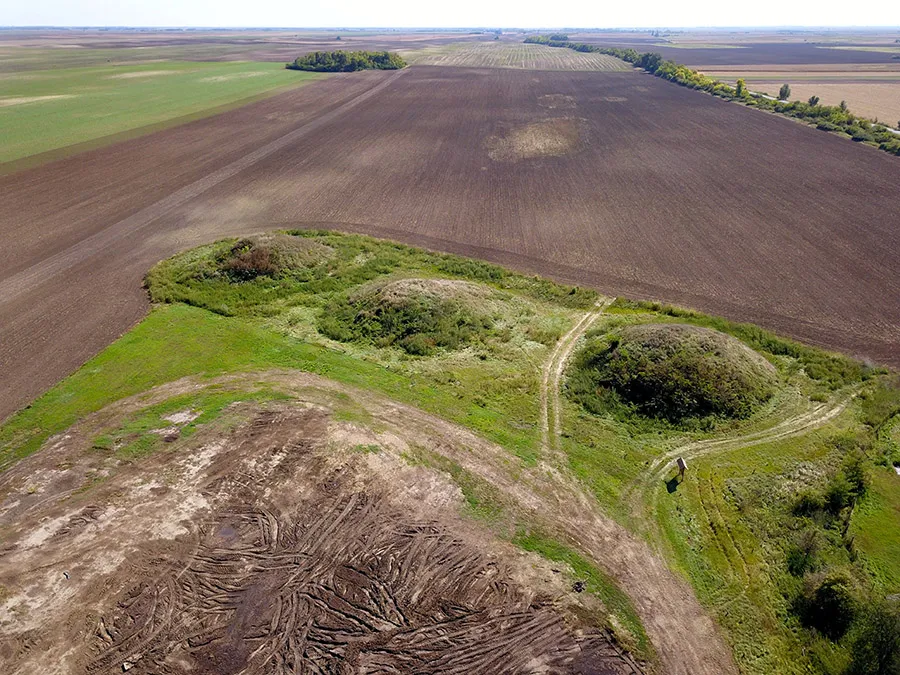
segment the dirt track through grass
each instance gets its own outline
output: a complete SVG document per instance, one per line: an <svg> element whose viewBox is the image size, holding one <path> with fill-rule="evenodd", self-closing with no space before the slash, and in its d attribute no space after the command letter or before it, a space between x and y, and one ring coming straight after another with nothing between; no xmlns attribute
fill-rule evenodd
<svg viewBox="0 0 900 675"><path fill-rule="evenodd" d="M541 417L542 450L548 457L557 455L559 451L559 439L562 433L560 393L562 375L569 357L578 341L594 322L614 300L610 298L601 298L591 310L587 313L559 340L550 354L543 368L540 397Z"/></svg>
<svg viewBox="0 0 900 675"><path fill-rule="evenodd" d="M839 393L830 400L782 420L773 426L746 434L709 440L695 441L674 447L656 458L647 468L642 477L623 496L623 500L628 502L633 513L640 523L659 525L652 515L656 512L666 476L672 472L676 458L682 457L690 464L694 460L741 448L770 443L800 435L825 425L844 411L856 394Z"/></svg>

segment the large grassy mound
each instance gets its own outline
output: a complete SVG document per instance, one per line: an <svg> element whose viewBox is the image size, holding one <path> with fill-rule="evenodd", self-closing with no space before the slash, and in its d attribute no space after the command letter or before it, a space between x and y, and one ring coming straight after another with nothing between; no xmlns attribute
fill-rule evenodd
<svg viewBox="0 0 900 675"><path fill-rule="evenodd" d="M735 338L715 330L684 324L645 324L625 327L611 333L591 339L575 358L569 380L569 389L574 398L592 412L607 410L611 404L623 403L637 409L641 414L678 423L686 419L713 416L736 418L747 417L757 405L772 396L777 382L776 370L768 361Z"/></svg>
<svg viewBox="0 0 900 675"><path fill-rule="evenodd" d="M478 301L485 298L490 292L486 287L460 280L439 279L406 278L367 284L353 292L336 298L326 306L318 322L319 331L331 338L342 342L357 341L370 342L380 347L397 345L412 355L427 355L439 348L454 349L461 347L492 328L492 319L480 310Z"/></svg>

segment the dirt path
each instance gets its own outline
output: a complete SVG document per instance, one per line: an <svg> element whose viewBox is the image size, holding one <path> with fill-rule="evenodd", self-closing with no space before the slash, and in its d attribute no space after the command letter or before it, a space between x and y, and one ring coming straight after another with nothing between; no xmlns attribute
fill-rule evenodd
<svg viewBox="0 0 900 675"><path fill-rule="evenodd" d="M613 302L613 298L601 297L592 309L581 318L556 344L543 368L540 399L541 413L542 451L548 455L559 451L558 440L562 432L560 409L560 389L562 373L575 345L607 307ZM553 429L552 437L550 433L551 422Z"/></svg>
<svg viewBox="0 0 900 675"><path fill-rule="evenodd" d="M768 428L732 437L690 442L674 447L654 460L638 482L625 492L624 499L630 504L631 510L642 522L649 523L651 519L648 514L655 513L661 491L661 485L677 457L681 457L688 461L731 450L773 442L801 434L822 426L844 411L855 395L855 391L849 395L841 395L781 421Z"/></svg>

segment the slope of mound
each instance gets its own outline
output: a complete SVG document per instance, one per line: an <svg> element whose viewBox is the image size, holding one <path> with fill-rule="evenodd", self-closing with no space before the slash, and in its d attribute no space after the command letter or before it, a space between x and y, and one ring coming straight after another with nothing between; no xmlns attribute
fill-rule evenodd
<svg viewBox="0 0 900 675"><path fill-rule="evenodd" d="M411 278L368 284L348 294L337 298L326 306L318 322L319 331L333 339L341 342L360 341L370 342L382 347L396 345L411 354L426 355L438 348L456 349L486 334L492 327L492 319L480 309L479 302L489 294L488 288L460 280Z"/></svg>
<svg viewBox="0 0 900 675"><path fill-rule="evenodd" d="M735 338L715 330L684 324L645 324L626 327L589 341L576 357L569 381L569 390L575 398L591 411L597 412L618 401L634 407L642 414L676 423L686 419L713 416L740 418L748 417L755 407L773 394L777 383L775 368L760 355Z"/></svg>

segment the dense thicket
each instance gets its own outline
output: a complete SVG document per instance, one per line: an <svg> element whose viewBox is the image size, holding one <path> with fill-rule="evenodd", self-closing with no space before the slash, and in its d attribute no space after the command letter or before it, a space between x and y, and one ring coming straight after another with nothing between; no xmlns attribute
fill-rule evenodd
<svg viewBox="0 0 900 675"><path fill-rule="evenodd" d="M525 39L526 43L573 49L580 52L593 52L613 56L632 64L650 73L681 85L705 91L716 96L807 121L820 130L846 134L855 141L868 143L894 155L900 155L900 136L883 124L851 113L845 104L835 106L819 105L819 97L812 97L807 101L784 101L756 92L751 92L744 87L734 87L685 66L663 58L659 53L650 52L640 53L633 49L608 48L595 45L550 39L554 36L531 36Z"/></svg>
<svg viewBox="0 0 900 675"><path fill-rule="evenodd" d="M322 72L350 72L368 69L388 70L401 69L408 64L396 53L384 51L377 52L359 51L340 51L319 51L299 57L293 62L285 65L287 69Z"/></svg>

